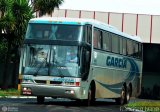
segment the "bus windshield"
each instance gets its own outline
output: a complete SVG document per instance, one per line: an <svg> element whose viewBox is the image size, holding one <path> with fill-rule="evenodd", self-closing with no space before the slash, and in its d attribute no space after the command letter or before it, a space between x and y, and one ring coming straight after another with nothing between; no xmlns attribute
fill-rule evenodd
<svg viewBox="0 0 160 112"><path fill-rule="evenodd" d="M30 23L28 26L26 34L26 39L43 39L60 40L73 40L77 41L81 39L82 32L83 30L82 31L82 26L78 25L73 25L51 24L42 24L34 23Z"/></svg>
<svg viewBox="0 0 160 112"><path fill-rule="evenodd" d="M70 77L79 77L78 74L78 47L76 46L67 46L49 45L26 45L25 49L25 53L24 56L25 56L24 60L25 64L23 65L24 67L24 75L28 75L43 76L51 76Z"/></svg>

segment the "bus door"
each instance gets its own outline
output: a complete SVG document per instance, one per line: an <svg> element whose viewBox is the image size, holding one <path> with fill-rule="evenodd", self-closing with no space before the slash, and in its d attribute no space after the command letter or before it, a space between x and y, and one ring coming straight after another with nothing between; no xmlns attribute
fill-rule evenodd
<svg viewBox="0 0 160 112"><path fill-rule="evenodd" d="M91 48L89 47L83 47L85 46L81 47L80 52L80 71L82 78L82 80L85 80L83 81L87 80L89 73L90 68L91 54Z"/></svg>

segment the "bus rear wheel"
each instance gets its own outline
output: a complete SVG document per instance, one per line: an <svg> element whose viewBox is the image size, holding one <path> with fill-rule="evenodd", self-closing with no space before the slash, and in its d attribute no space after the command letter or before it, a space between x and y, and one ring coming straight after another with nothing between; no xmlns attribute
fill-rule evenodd
<svg viewBox="0 0 160 112"><path fill-rule="evenodd" d="M39 104L43 104L45 99L45 97L41 96L37 96L37 103Z"/></svg>
<svg viewBox="0 0 160 112"><path fill-rule="evenodd" d="M120 98L116 98L115 100L118 105L122 105L125 104L126 98L126 90L124 86L123 86L121 91L121 95Z"/></svg>
<svg viewBox="0 0 160 112"><path fill-rule="evenodd" d="M127 104L129 101L131 97L131 92L132 94L131 87L129 86L127 87L126 96L125 103Z"/></svg>

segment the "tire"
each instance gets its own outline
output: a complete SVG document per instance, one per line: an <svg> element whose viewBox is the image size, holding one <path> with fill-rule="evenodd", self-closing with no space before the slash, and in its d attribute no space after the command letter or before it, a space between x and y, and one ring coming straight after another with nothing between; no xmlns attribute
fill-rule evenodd
<svg viewBox="0 0 160 112"><path fill-rule="evenodd" d="M37 103L39 104L43 104L45 99L43 96L37 96Z"/></svg>
<svg viewBox="0 0 160 112"><path fill-rule="evenodd" d="M131 87L129 86L128 85L126 93L125 104L129 103L129 102L131 95Z"/></svg>
<svg viewBox="0 0 160 112"><path fill-rule="evenodd" d="M89 99L85 100L85 104L88 106L90 106L94 104L95 100L95 93L94 88L91 87L93 86L90 86L88 92L88 98Z"/></svg>
<svg viewBox="0 0 160 112"><path fill-rule="evenodd" d="M123 86L121 91L121 95L120 98L116 98L115 100L118 105L122 105L125 104L126 98L126 90L124 86Z"/></svg>

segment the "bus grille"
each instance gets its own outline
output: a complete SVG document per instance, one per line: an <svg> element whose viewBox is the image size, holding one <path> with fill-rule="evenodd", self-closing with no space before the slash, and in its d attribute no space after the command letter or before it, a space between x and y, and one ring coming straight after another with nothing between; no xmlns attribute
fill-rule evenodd
<svg viewBox="0 0 160 112"><path fill-rule="evenodd" d="M46 81L44 80L35 80L36 83L41 84L46 84Z"/></svg>
<svg viewBox="0 0 160 112"><path fill-rule="evenodd" d="M57 85L61 85L62 83L62 81L49 81L49 84ZM38 84L47 84L47 81L45 80L36 80L34 81Z"/></svg>
<svg viewBox="0 0 160 112"><path fill-rule="evenodd" d="M62 81L50 81L50 84L62 84Z"/></svg>

